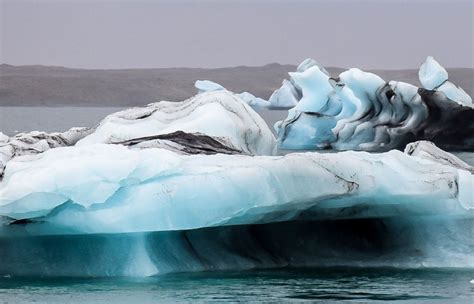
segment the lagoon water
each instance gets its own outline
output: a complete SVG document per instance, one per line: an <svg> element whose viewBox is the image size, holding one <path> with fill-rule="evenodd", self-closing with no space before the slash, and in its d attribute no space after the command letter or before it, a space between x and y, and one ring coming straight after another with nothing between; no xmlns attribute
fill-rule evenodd
<svg viewBox="0 0 474 304"><path fill-rule="evenodd" d="M434 269L405 270L399 269L323 268L318 269L289 269L236 272L214 272L173 274L146 278L86 279L50 278L46 279L36 278L0 278L0 302L7 303L29 302L56 303L101 303L105 302L124 303L140 303L163 302L167 303L186 302L294 302L309 301L336 302L347 301L361 303L387 301L396 301L400 303L474 303L474 284L470 282L474 277L474 270Z"/></svg>

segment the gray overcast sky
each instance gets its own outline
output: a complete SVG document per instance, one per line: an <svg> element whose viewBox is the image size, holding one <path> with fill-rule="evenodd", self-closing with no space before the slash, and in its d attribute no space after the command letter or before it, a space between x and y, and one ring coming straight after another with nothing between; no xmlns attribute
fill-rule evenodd
<svg viewBox="0 0 474 304"><path fill-rule="evenodd" d="M110 1L38 1L23 1L1 0L1 45L0 62L17 65L36 64L88 68L210 67L218 67L242 65L261 65L274 62L296 64L305 58L312 57L327 66L374 68L399 68L418 67L427 55L433 55L446 67L473 67L473 30L474 0L447 0L441 1L413 0L355 1L289 1L251 0L229 1Z"/></svg>

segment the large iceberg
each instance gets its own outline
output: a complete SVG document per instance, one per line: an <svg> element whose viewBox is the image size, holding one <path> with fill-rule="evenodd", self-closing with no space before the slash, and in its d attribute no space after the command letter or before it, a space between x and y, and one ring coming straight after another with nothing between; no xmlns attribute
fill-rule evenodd
<svg viewBox="0 0 474 304"><path fill-rule="evenodd" d="M200 94L181 102L160 102L111 114L94 127L73 129L62 133L31 132L10 137L0 134L1 179L0 186L0 275L83 276L145 276L171 272L264 267L348 265L353 266L452 267L473 267L474 171L472 165L426 141L416 141L406 135L423 124L424 131L448 137L460 146L460 138L467 139L472 125L465 126L472 109L450 101L443 92L417 88L401 82L386 82L376 75L352 68L333 79L316 61L308 60L300 65L286 86L295 90L277 94L290 94L298 101L286 120L277 125L279 141L296 147L374 150L389 149L411 141L403 152L397 150L381 153L354 151L331 153L308 152L278 155L275 138L265 122L249 105L254 98L244 93L235 94L208 82L199 82ZM444 125L435 124L435 118Z"/></svg>
<svg viewBox="0 0 474 304"><path fill-rule="evenodd" d="M286 119L275 124L278 137L278 144L281 149L299 150L303 149L316 150L324 149L345 150L386 151L393 149L402 149L409 142L416 140L429 140L446 149L459 150L474 149L473 127L474 110L469 96L461 89L456 87L446 79L441 86L437 85L447 74L442 72L439 67L432 67L434 60L429 58L420 70L420 80L427 88L419 88L407 83L396 81L385 81L377 75L353 68L342 73L337 77L332 77L322 68L316 64L290 74L292 82L285 82L284 87L274 93L285 99L288 94L279 91L290 86L295 93L290 99L298 98L296 105L289 111Z"/></svg>

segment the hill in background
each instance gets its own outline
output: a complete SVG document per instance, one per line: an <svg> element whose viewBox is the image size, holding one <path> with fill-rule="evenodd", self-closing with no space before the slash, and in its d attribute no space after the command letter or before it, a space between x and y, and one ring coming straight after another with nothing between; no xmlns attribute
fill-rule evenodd
<svg viewBox="0 0 474 304"><path fill-rule="evenodd" d="M283 79L288 79L288 72L296 70L296 66L290 65L271 64L259 67L248 67L244 66L214 69L186 68L137 69L115 70L94 70L41 66L14 66L2 64L0 68L0 106L74 106L107 107L137 106L161 100L179 101L190 97L198 91L194 87L195 80L211 80L221 84L228 89L235 92L247 91L255 95L266 99L280 86ZM473 97L474 68L454 68L448 70L451 81L461 86L469 94ZM416 68L408 70L368 70L377 74L386 80L397 80L419 85ZM329 72L335 76L345 69L339 68L328 68Z"/></svg>

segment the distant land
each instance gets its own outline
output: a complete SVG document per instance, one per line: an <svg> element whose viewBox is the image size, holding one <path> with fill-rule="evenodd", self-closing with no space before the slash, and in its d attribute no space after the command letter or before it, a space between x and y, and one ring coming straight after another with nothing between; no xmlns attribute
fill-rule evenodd
<svg viewBox="0 0 474 304"><path fill-rule="evenodd" d="M4 64L0 65L0 106L69 107L73 106L90 107L115 107L138 106L161 100L179 101L193 96L197 91L194 87L195 80L212 80L235 92L247 91L257 96L267 99L275 89L279 88L283 79L288 79L288 72L297 70L295 65L283 65L274 63L259 67L251 67L243 66L213 69L189 68L126 69L114 70L95 70L42 66L15 66ZM448 68L450 80L459 85L469 94L473 97L474 69L470 68ZM404 70L367 70L377 74L386 80L397 80L419 85L417 68ZM336 76L346 69L340 68L326 68L332 75Z"/></svg>

